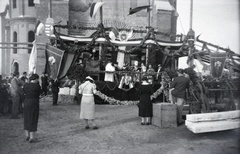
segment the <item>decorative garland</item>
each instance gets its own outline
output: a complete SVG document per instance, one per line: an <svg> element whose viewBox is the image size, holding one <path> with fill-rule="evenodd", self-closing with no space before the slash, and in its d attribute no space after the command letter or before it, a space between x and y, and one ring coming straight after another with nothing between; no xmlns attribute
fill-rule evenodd
<svg viewBox="0 0 240 154"><path fill-rule="evenodd" d="M161 81L162 86L149 97L155 99L162 93L166 96L168 102L169 100L169 85L171 80L167 73L168 72L163 72L162 75L162 83ZM136 105L140 102L138 101L121 101L108 96L99 91L98 90L95 94L105 101L106 102L107 102L111 105Z"/></svg>
<svg viewBox="0 0 240 154"><path fill-rule="evenodd" d="M95 94L98 96L106 102L107 102L111 105L136 105L140 102L138 101L122 101L115 99L111 97L108 97L108 96L104 94L99 91L98 90Z"/></svg>

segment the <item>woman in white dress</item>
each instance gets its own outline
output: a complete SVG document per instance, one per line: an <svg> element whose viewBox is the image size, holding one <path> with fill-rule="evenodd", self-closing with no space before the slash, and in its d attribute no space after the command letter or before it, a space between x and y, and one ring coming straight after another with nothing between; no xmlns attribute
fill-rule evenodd
<svg viewBox="0 0 240 154"><path fill-rule="evenodd" d="M92 95L96 93L96 85L94 84L94 80L89 76L87 76L85 82L79 86L79 94L82 94L81 104L80 111L80 119L84 119L86 123L85 129L89 129L90 128L89 123L89 121L91 121L93 126L93 129L98 129L98 128L94 120L95 118L94 113L95 115L95 108L94 95Z"/></svg>

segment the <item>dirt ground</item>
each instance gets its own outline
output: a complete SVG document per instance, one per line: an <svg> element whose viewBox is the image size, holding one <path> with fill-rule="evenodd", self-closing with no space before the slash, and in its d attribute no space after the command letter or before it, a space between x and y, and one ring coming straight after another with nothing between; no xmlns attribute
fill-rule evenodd
<svg viewBox="0 0 240 154"><path fill-rule="evenodd" d="M84 121L79 119L79 105L73 104L71 100L65 100L60 98L61 103L57 106L52 106L50 97L41 99L40 108L40 115L37 134L38 143L29 143L25 141L25 134L23 130L23 118L17 119L10 119L9 116L0 117L0 154L84 154L166 154L238 154L240 150L240 129L226 131L198 134L194 134L183 125L175 128L162 129L153 125L147 126L140 125L140 119L138 116L138 110L137 106L96 105L96 121L101 129L95 130L84 130Z"/></svg>

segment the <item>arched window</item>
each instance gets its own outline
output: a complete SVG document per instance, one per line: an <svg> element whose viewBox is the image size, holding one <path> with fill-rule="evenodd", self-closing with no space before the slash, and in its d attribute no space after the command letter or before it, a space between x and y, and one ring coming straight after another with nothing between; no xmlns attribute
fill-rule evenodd
<svg viewBox="0 0 240 154"><path fill-rule="evenodd" d="M34 1L35 0L28 0L28 6L35 6Z"/></svg>
<svg viewBox="0 0 240 154"><path fill-rule="evenodd" d="M16 8L17 6L16 0L13 0L13 8Z"/></svg>
<svg viewBox="0 0 240 154"><path fill-rule="evenodd" d="M35 40L35 33L33 31L29 31L28 34L28 42L31 43ZM28 53L30 54L31 53L31 49L28 49ZM31 47L34 45L30 44L27 46L31 48Z"/></svg>
<svg viewBox="0 0 240 154"><path fill-rule="evenodd" d="M13 36L13 43L17 42L17 32L14 31ZM13 48L14 46L13 50L13 54L17 54L17 47L16 49L17 45L18 44L13 44Z"/></svg>

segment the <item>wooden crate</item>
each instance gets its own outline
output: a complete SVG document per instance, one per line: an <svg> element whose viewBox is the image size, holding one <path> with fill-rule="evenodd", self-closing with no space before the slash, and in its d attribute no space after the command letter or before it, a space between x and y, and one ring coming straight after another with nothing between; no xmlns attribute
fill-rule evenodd
<svg viewBox="0 0 240 154"><path fill-rule="evenodd" d="M161 128L170 128L177 127L177 106L176 104L166 103L155 103L157 104L153 104L153 113L152 124Z"/></svg>

